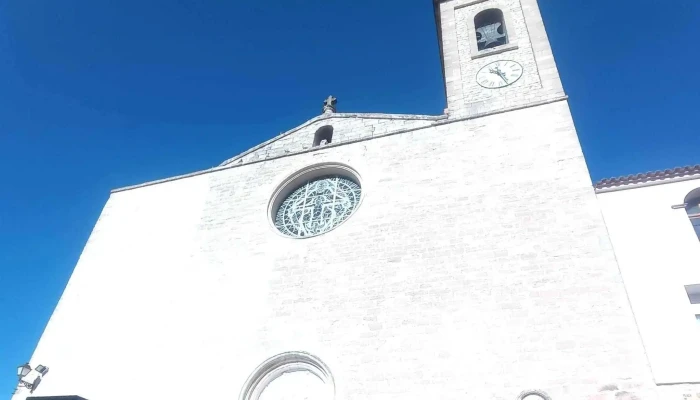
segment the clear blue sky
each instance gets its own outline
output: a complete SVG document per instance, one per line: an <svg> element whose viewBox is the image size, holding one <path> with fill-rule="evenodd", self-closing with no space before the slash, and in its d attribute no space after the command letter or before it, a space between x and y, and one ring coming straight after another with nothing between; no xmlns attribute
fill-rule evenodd
<svg viewBox="0 0 700 400"><path fill-rule="evenodd" d="M84 1L0 0L0 398L10 393L15 383L15 367L29 358L55 306L111 189L206 168L319 114L322 100L331 93L339 98L339 111L440 114L445 104L431 0L182 1L162 0L94 0ZM613 1L539 0L593 179L699 163L700 53L696 45L700 34L700 3L696 0L617 0Z"/></svg>

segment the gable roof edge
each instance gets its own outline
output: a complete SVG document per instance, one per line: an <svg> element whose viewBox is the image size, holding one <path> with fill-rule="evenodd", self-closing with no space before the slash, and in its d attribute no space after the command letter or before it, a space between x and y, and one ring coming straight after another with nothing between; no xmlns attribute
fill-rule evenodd
<svg viewBox="0 0 700 400"><path fill-rule="evenodd" d="M436 116L428 115L398 114L366 113L332 113L330 114L323 114L313 118L297 126L270 139L235 156L224 161L218 166L226 166L249 154L273 143L308 126L319 121L336 118L353 118L376 119L389 119L412 120L421 120L436 121L446 119L448 115L440 115Z"/></svg>

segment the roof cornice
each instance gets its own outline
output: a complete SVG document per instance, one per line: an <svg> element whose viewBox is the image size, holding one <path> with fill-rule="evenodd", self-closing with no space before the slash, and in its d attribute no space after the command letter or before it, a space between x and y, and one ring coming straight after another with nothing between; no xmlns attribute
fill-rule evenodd
<svg viewBox="0 0 700 400"><path fill-rule="evenodd" d="M474 120L500 114L554 103L567 100L568 96L561 96L556 98L519 106L451 119L447 115L435 116L391 114L331 114L335 117L348 118L363 116L374 118L394 118L409 119L432 120L432 125L405 128L369 137L363 137L351 140L331 143L322 147L314 147L298 151L241 164L226 162L219 166L191 173L114 189L110 193L117 193L192 177L229 169L237 168L301 154L325 150L329 148L344 146L366 141L425 129L469 120ZM305 126L312 122L320 120L324 116L319 116L295 129ZM281 135L265 143L280 139Z"/></svg>
<svg viewBox="0 0 700 400"><path fill-rule="evenodd" d="M700 165L689 166L637 174L605 179L598 182L594 185L597 193L602 193L648 186L670 183L695 179L700 179Z"/></svg>

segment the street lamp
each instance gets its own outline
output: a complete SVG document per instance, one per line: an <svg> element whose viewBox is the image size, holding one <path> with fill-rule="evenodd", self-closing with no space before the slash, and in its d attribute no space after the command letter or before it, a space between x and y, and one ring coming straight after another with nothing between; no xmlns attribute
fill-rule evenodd
<svg viewBox="0 0 700 400"><path fill-rule="evenodd" d="M33 393L41 381L42 377L48 373L49 369L42 365L37 366L33 371L29 363L26 363L18 367L17 371L18 379L19 379L18 386L22 386L30 390L30 393Z"/></svg>
<svg viewBox="0 0 700 400"><path fill-rule="evenodd" d="M18 377L21 382L22 378L26 377L32 369L30 365L27 363L26 363L19 367L18 368Z"/></svg>
<svg viewBox="0 0 700 400"><path fill-rule="evenodd" d="M46 367L42 365L38 365L35 369L42 377L46 375L47 374L49 370L48 367Z"/></svg>

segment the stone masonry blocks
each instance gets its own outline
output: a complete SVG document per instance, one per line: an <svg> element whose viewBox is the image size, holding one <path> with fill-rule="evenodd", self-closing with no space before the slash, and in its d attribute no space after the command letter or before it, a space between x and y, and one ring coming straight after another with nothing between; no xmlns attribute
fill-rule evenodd
<svg viewBox="0 0 700 400"><path fill-rule="evenodd" d="M388 118L382 118L366 116L356 118L340 117L331 116L305 125L293 132L283 136L269 144L245 153L226 164L240 165L267 159L311 149L316 131L322 127L330 125L334 128L332 143L336 144L354 140L370 138L374 136L410 128L416 128L429 126L440 117L408 118L399 116Z"/></svg>
<svg viewBox="0 0 700 400"><path fill-rule="evenodd" d="M31 361L51 365L51 374L34 395L76 393L93 400L145 399L235 398L253 368L269 357L287 351L307 351L323 359L334 375L337 399L404 400L432 398L455 400L468 398L513 399L524 389L539 388L556 399L595 400L602 386L616 384L646 400L657 399L655 389L586 168L566 101L471 120L456 122L231 168L112 194ZM270 224L267 207L273 192L287 177L312 164L342 162L357 170L362 179L363 203L351 219L334 231L312 239L294 240L280 236ZM134 362L153 366L147 379L133 379Z"/></svg>
<svg viewBox="0 0 700 400"><path fill-rule="evenodd" d="M481 2L472 2L465 0L455 0L442 3L440 7L445 80L450 118L457 118L521 106L551 100L562 97L564 93L536 0L488 0ZM506 15L511 49L477 58L472 58L475 51L472 46L474 32L473 19L477 13L490 8L500 8ZM476 74L484 66L496 60L514 60L524 66L525 74L519 81L505 88L491 90L482 88L476 81Z"/></svg>

